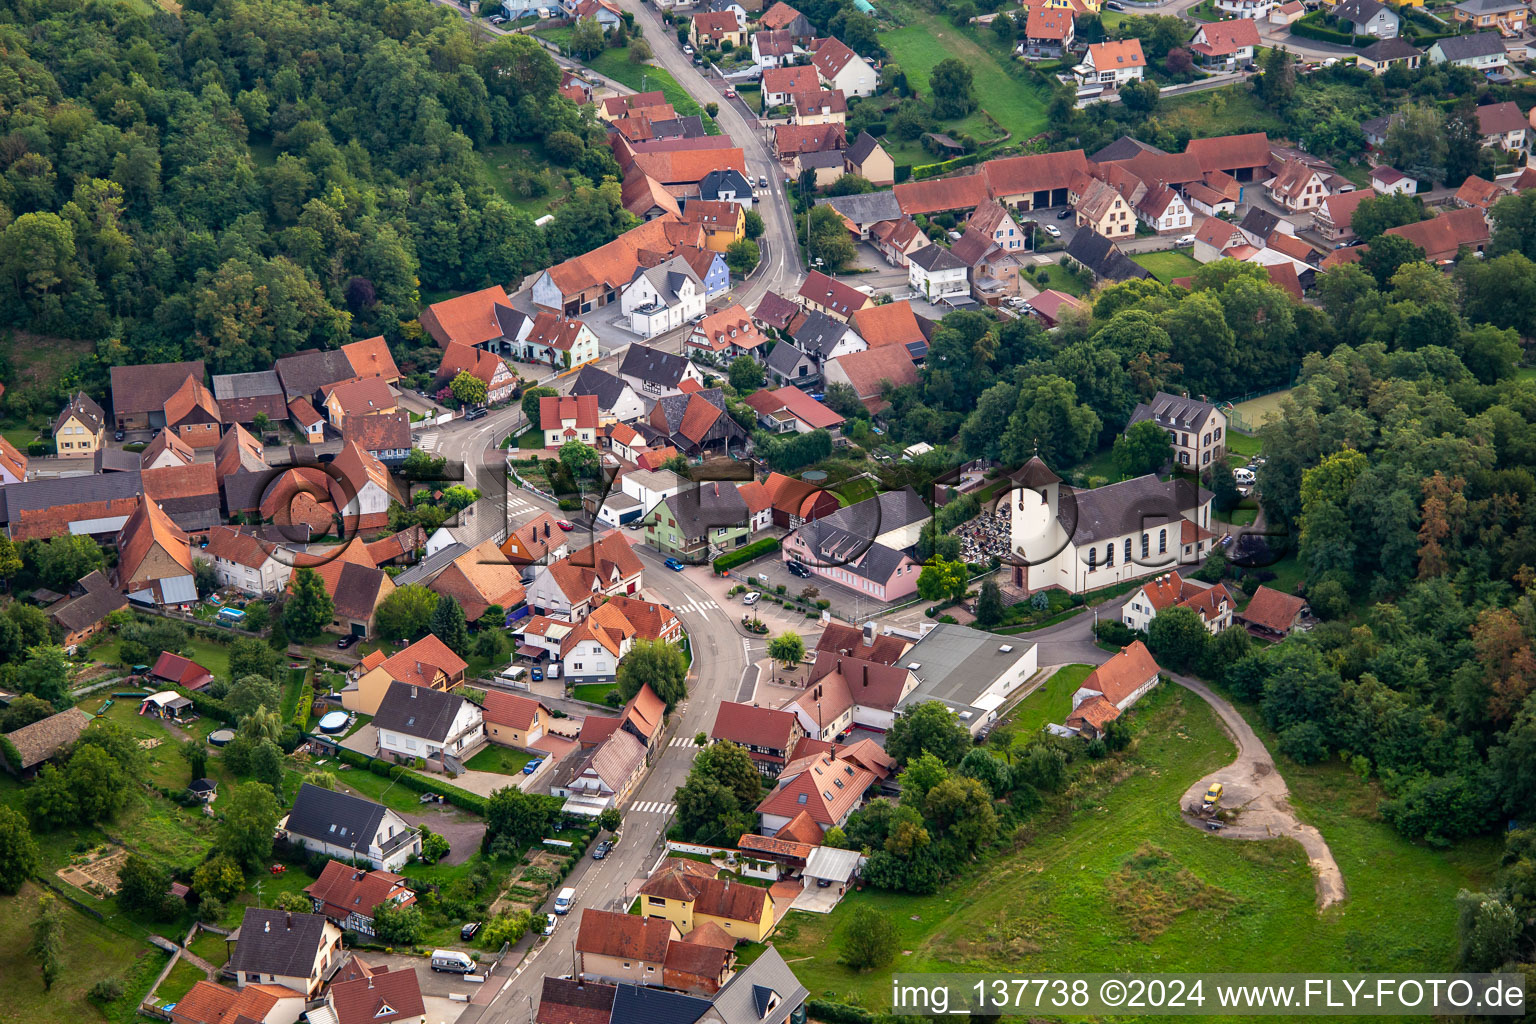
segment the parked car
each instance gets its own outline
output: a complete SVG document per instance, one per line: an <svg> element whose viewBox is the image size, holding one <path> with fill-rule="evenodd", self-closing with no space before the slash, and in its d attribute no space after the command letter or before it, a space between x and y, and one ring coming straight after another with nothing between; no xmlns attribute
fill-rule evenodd
<svg viewBox="0 0 1536 1024"><path fill-rule="evenodd" d="M1195 241L1195 236L1192 234L1186 234L1176 239L1176 245L1181 247L1188 245L1193 245Z"/></svg>
<svg viewBox="0 0 1536 1024"><path fill-rule="evenodd" d="M787 561L786 568L789 573L800 578L808 578L812 575L809 569L803 564L797 561Z"/></svg>
<svg viewBox="0 0 1536 1024"><path fill-rule="evenodd" d="M539 768L542 763L542 758L527 762L521 770L523 775L531 775Z"/></svg>
<svg viewBox="0 0 1536 1024"><path fill-rule="evenodd" d="M556 522L557 527L564 531L569 532L574 530L575 528L574 524L567 520L561 519Z"/></svg>
<svg viewBox="0 0 1536 1024"><path fill-rule="evenodd" d="M602 860L606 858L613 845L611 841L605 840L598 844L593 848L592 857L595 860Z"/></svg>
<svg viewBox="0 0 1536 1024"><path fill-rule="evenodd" d="M736 94L734 90L728 87L724 92L724 96L728 99L732 99L736 98Z"/></svg>
<svg viewBox="0 0 1536 1024"><path fill-rule="evenodd" d="M114 440L118 442L124 441L125 437L125 432L122 430L116 430L114 433Z"/></svg>
<svg viewBox="0 0 1536 1024"><path fill-rule="evenodd" d="M674 557L669 557L664 561L665 566L675 572L681 572L685 569L685 565L681 561Z"/></svg>
<svg viewBox="0 0 1536 1024"><path fill-rule="evenodd" d="M1056 220L1065 220L1071 218L1075 211L1069 207L1056 214Z"/></svg>
<svg viewBox="0 0 1536 1024"><path fill-rule="evenodd" d="M488 416L488 409L484 407L477 407L467 412L464 418L468 421L478 420Z"/></svg>
<svg viewBox="0 0 1536 1024"><path fill-rule="evenodd" d="M336 648L345 650L355 645L359 639L357 636L349 634L340 638L337 642Z"/></svg>
<svg viewBox="0 0 1536 1024"><path fill-rule="evenodd" d="M761 598L761 593L757 591L748 591L743 597L743 604L749 606L758 602Z"/></svg>
<svg viewBox="0 0 1536 1024"><path fill-rule="evenodd" d="M558 920L557 916L552 913L547 913L545 923L544 934L548 936L554 933Z"/></svg>
<svg viewBox="0 0 1536 1024"><path fill-rule="evenodd" d="M1046 224L1042 226L1044 231L1053 238L1061 238L1061 230L1054 225Z"/></svg>
<svg viewBox="0 0 1536 1024"><path fill-rule="evenodd" d="M683 47L683 54L691 56L695 53L693 46L685 44Z"/></svg>
<svg viewBox="0 0 1536 1024"><path fill-rule="evenodd" d="M531 681L542 681L544 678L544 672L542 668L536 667L531 669Z"/></svg>
<svg viewBox="0 0 1536 1024"><path fill-rule="evenodd" d="M507 20L505 16L499 15L494 15L488 19L489 23L493 25L499 25L504 24Z"/></svg>
<svg viewBox="0 0 1536 1024"><path fill-rule="evenodd" d="M461 929L461 940L466 941L472 940L481 928L481 922L471 922L465 924Z"/></svg>

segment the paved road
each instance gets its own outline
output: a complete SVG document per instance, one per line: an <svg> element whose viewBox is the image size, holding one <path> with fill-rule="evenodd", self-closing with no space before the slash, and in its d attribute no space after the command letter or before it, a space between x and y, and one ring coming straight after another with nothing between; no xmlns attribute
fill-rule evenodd
<svg viewBox="0 0 1536 1024"><path fill-rule="evenodd" d="M1289 803L1287 787L1266 747L1235 708L1201 681L1169 672L1169 678L1200 696L1215 710L1224 728L1238 745L1238 757L1230 764L1212 772L1192 785L1180 800L1182 816L1190 826L1205 829L1205 823L1188 813L1187 808L1198 805L1213 781L1223 783L1223 805L1237 808L1237 822L1222 829L1218 835L1232 839L1259 840L1288 836L1298 841L1305 851L1314 874L1319 911L1345 899L1346 891L1341 871L1324 839L1316 828L1300 821Z"/></svg>

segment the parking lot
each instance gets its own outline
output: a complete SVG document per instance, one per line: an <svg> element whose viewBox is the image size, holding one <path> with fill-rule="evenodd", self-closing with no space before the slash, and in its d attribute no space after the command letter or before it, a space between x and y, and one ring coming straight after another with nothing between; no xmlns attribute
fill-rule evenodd
<svg viewBox="0 0 1536 1024"><path fill-rule="evenodd" d="M733 582L746 584L767 594L773 594L777 586L784 585L786 595L798 595L808 586L818 588L820 599L829 601L831 614L850 622L858 622L886 607L885 603L814 574L809 579L801 578L789 572L780 556L774 555L763 558L732 571Z"/></svg>

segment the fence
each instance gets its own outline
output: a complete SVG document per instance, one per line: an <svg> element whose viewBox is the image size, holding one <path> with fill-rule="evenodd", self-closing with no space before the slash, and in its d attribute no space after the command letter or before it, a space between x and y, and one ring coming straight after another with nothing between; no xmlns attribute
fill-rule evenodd
<svg viewBox="0 0 1536 1024"><path fill-rule="evenodd" d="M1256 422L1236 410L1236 406L1263 397L1292 389L1296 385L1294 373L1288 383L1250 392L1238 397L1221 401L1215 404L1227 417L1229 429L1252 436L1262 423Z"/></svg>

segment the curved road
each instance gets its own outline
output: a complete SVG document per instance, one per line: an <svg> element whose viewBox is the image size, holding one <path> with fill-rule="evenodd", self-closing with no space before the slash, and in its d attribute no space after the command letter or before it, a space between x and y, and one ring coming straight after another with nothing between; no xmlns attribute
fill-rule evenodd
<svg viewBox="0 0 1536 1024"><path fill-rule="evenodd" d="M1287 836L1301 843L1313 870L1319 911L1341 901L1347 896L1342 873L1325 840L1315 827L1301 822L1288 802L1288 788L1262 741L1232 705L1199 680L1169 672L1168 677L1201 697L1215 710L1224 728L1239 746L1237 759L1197 781L1186 792L1180 802L1181 815L1192 827L1204 829L1206 824L1186 810L1199 804L1203 795L1214 781L1223 784L1223 804L1236 804L1237 822L1221 829L1219 835L1230 839L1259 840Z"/></svg>

